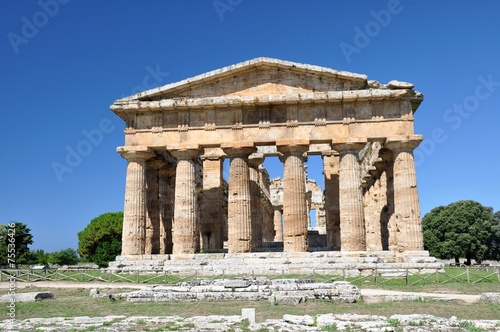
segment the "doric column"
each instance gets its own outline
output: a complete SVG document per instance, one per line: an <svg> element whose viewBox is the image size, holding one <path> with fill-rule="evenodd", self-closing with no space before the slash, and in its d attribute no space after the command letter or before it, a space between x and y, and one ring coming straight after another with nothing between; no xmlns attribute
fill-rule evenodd
<svg viewBox="0 0 500 332"><path fill-rule="evenodd" d="M330 250L340 250L340 221L339 198L339 154L333 151L325 151L322 153L323 161L323 171L325 179L325 199L326 221L327 248Z"/></svg>
<svg viewBox="0 0 500 332"><path fill-rule="evenodd" d="M308 251L308 213L306 197L305 171L304 168L304 154L309 148L306 142L280 141L276 143L278 151L283 154L284 168L284 183L283 188L284 192L283 199L284 229L284 252L304 252Z"/></svg>
<svg viewBox="0 0 500 332"><path fill-rule="evenodd" d="M256 150L253 146L254 143L242 142L240 146L231 146L225 145L221 146L225 152L230 156L230 164L228 198L228 251L231 253L246 252L251 252L252 246L252 219L251 200L250 185L248 156Z"/></svg>
<svg viewBox="0 0 500 332"><path fill-rule="evenodd" d="M145 246L146 199L146 160L154 156L147 147L120 147L116 150L128 161L125 190L124 215L122 237L122 255L140 255L144 254Z"/></svg>
<svg viewBox="0 0 500 332"><path fill-rule="evenodd" d="M164 164L161 160L151 159L146 162L146 211L145 250L145 254L160 254L160 210L159 187L159 180L158 169Z"/></svg>
<svg viewBox="0 0 500 332"><path fill-rule="evenodd" d="M203 185L202 206L201 208L202 212L200 225L202 237L202 249L205 251L209 249L223 249L223 223L224 217L223 213L222 162L222 156L212 151L205 149L205 153L202 157L203 163Z"/></svg>
<svg viewBox="0 0 500 332"><path fill-rule="evenodd" d="M397 235L398 251L419 250L423 250L423 245L422 226L420 218L420 211L416 178L416 174L413 150L419 145L423 138L421 135L414 135L407 137L388 137L386 146L393 151L393 178L394 200L394 212L396 220L396 224L399 231Z"/></svg>
<svg viewBox="0 0 500 332"><path fill-rule="evenodd" d="M366 250L364 217L363 194L361 184L361 173L358 155L360 150L366 145L362 142L344 142L340 143L335 143L331 146L340 153L339 172L339 198L340 220L341 251L362 251Z"/></svg>
<svg viewBox="0 0 500 332"><path fill-rule="evenodd" d="M160 208L160 254L172 254L172 230L174 214L174 199L175 177L175 169L163 167L159 171L159 186Z"/></svg>
<svg viewBox="0 0 500 332"><path fill-rule="evenodd" d="M274 212L274 226L275 234L274 241L277 242L283 242L283 234L282 213L282 206L273 206Z"/></svg>
<svg viewBox="0 0 500 332"><path fill-rule="evenodd" d="M200 155L200 151L197 147L183 148L176 147L174 148L169 147L168 149L177 160L174 208L173 241L173 254L192 254L198 252L200 247L199 242L198 207L197 196L195 159Z"/></svg>
<svg viewBox="0 0 500 332"><path fill-rule="evenodd" d="M263 154L258 153L254 153L249 156L249 167L250 193L251 197L252 225L252 236L251 240L253 249L258 248L262 246L263 224L262 204L261 199L260 178L260 174L259 167L264 160Z"/></svg>

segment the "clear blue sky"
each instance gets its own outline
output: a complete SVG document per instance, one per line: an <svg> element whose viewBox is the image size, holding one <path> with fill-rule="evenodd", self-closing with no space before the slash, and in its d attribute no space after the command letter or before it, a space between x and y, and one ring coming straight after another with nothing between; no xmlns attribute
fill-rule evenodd
<svg viewBox="0 0 500 332"><path fill-rule="evenodd" d="M417 152L417 170L422 216L436 206L470 198L500 211L499 187L500 97L500 2L496 1L286 1L227 0L187 1L50 0L32 1L2 0L0 4L1 104L0 137L2 141L0 183L0 224L16 220L28 224L34 236L33 248L51 251L77 246L77 232L83 229L91 219L105 212L122 210L126 163L114 150L123 143L123 122L108 109L114 100L146 88L162 85L256 57L265 56L365 74L370 78L385 83L393 79L412 82L426 97L416 114L416 132L426 136L426 148ZM319 177L318 167L310 165L311 177ZM67 156L77 149L85 155L76 158ZM273 165L270 170L273 177L283 170ZM55 172L54 165L66 165L65 171Z"/></svg>

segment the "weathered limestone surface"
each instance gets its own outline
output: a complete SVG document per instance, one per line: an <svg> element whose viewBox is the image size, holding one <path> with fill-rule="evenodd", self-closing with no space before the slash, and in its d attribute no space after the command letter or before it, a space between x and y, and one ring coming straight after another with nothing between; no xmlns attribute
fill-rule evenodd
<svg viewBox="0 0 500 332"><path fill-rule="evenodd" d="M123 227L122 238L122 255L139 255L144 254L145 244L146 201L146 160L153 156L148 150L141 151L139 150L123 149L119 151L128 161L126 180Z"/></svg>
<svg viewBox="0 0 500 332"><path fill-rule="evenodd" d="M253 251L257 248L261 247L262 243L263 233L263 217L261 193L260 174L259 167L262 163L264 159L262 154L253 153L249 158L249 179L251 203L251 209L252 213L251 217L252 239L251 243Z"/></svg>
<svg viewBox="0 0 500 332"><path fill-rule="evenodd" d="M396 137L389 140L387 145L394 153L393 169L394 203L394 212L399 233L397 237L398 249L400 251L423 250L423 244L422 227L420 217L420 211L417 188L415 164L413 154L413 150L419 145L422 140L422 136L418 135L414 135L410 137Z"/></svg>
<svg viewBox="0 0 500 332"><path fill-rule="evenodd" d="M222 185L223 181L222 172L222 159L220 155L206 154L203 157L203 188L201 224L202 246L203 251L214 249L222 249L224 238L223 230L224 212L222 203L224 200L224 194Z"/></svg>
<svg viewBox="0 0 500 332"><path fill-rule="evenodd" d="M149 160L146 164L146 218L145 241L145 254L160 254L160 213L159 176L159 168L163 166L163 162L159 160Z"/></svg>
<svg viewBox="0 0 500 332"><path fill-rule="evenodd" d="M404 262L423 251L422 235L413 150L423 138L414 133L414 113L424 98L411 83L392 81L385 85L358 74L268 58L257 58L115 101L111 109L125 121L125 145L117 149L128 161L124 213L122 255L162 255L172 253L178 255L211 252L245 253L284 248L284 252L303 252L310 250L368 251L373 252L390 251L397 254L397 260ZM305 174L306 155L322 155L325 178L325 192ZM284 165L284 179L270 181L262 165L264 157L280 157ZM224 159L230 159L229 186L223 178ZM309 209L316 209L316 229L309 229Z"/></svg>
<svg viewBox="0 0 500 332"><path fill-rule="evenodd" d="M340 221L339 198L339 157L337 152L337 154L332 151L326 151L322 154L323 158L323 169L325 181L325 194L324 196L326 209L326 226L325 224L327 239L327 248L330 250L340 250L341 245L340 232Z"/></svg>
<svg viewBox="0 0 500 332"><path fill-rule="evenodd" d="M50 299L54 298L54 294L51 292L30 292L28 293L17 293L13 295L4 295L0 296L0 303L5 302L34 302L40 300Z"/></svg>
<svg viewBox="0 0 500 332"><path fill-rule="evenodd" d="M196 168L194 158L199 157L199 150L195 148L189 149L172 149L171 152L178 160L176 171L175 200L174 205L173 245L173 254L193 254L199 251L199 233L198 206L196 182Z"/></svg>
<svg viewBox="0 0 500 332"><path fill-rule="evenodd" d="M429 256L427 251L420 251L412 253L410 257L400 257L396 252L384 251L366 252L319 251L317 252L265 252L243 253L221 253L181 255L140 255L118 256L115 262L110 262L109 270L116 271L135 272L136 270L179 275L209 275L213 276L228 275L265 275L296 274L309 275L313 273L320 274L373 275L376 269L384 269L376 272L380 275L386 273L405 275L407 269L413 273L433 273L443 268L443 264L436 262L435 258Z"/></svg>
<svg viewBox="0 0 500 332"><path fill-rule="evenodd" d="M195 281L182 282L172 286L159 286L147 287L141 290L118 294L114 296L125 298L129 301L134 302L167 301L252 301L265 300L280 304L298 304L311 299L320 299L335 302L354 303L362 299L359 288L345 281L338 281L330 283L319 283L312 280L294 279L274 279L246 277L238 280L225 279L209 280L199 279Z"/></svg>
<svg viewBox="0 0 500 332"><path fill-rule="evenodd" d="M251 199L250 180L248 156L255 151L255 147L247 147L242 146L238 147L222 147L231 157L230 164L230 173L228 199L228 238L229 236L228 250L235 253L242 252L250 252L252 248L252 220Z"/></svg>
<svg viewBox="0 0 500 332"><path fill-rule="evenodd" d="M171 254L173 245L172 232L174 213L174 203L175 197L174 193L175 187L175 169L165 168L161 168L159 171L159 189L160 211L160 254Z"/></svg>
<svg viewBox="0 0 500 332"><path fill-rule="evenodd" d="M9 320L0 321L0 328L9 331L13 330L32 331L58 331L98 329L100 331L120 331L154 329L162 330L167 326L172 330L195 331L221 331L250 329L257 331L324 331L330 329L364 331L395 331L394 322L398 324L397 329L404 331L470 331L471 329L485 331L498 331L500 320L461 320L454 316L447 318L430 315L417 314L384 316L349 314L292 315L287 314L281 319L269 319L262 322L258 321L247 328L247 319L242 310L242 315L225 316L221 315L197 316L187 318L178 316L133 316L73 317L33 318L13 321Z"/></svg>
<svg viewBox="0 0 500 332"><path fill-rule="evenodd" d="M365 143L339 143L333 144L333 148L340 152L339 175L339 203L341 226L340 225L341 241L341 251L359 251L366 250L366 241L364 221L363 198L360 175L360 168L358 156L359 151L364 147Z"/></svg>
<svg viewBox="0 0 500 332"><path fill-rule="evenodd" d="M306 196L304 162L304 153L308 150L308 146L293 142L279 142L284 145L278 145L278 151L283 153L284 163L284 194L283 198L284 230L284 252L303 252L308 250L307 232L308 230L308 214Z"/></svg>

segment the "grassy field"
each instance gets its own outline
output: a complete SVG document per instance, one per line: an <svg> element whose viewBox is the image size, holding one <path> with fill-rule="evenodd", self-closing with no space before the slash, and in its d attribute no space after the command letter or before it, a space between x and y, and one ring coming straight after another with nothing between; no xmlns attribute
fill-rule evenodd
<svg viewBox="0 0 500 332"><path fill-rule="evenodd" d="M61 289L52 289L56 298L52 300L45 300L32 303L16 303L17 319L55 317L94 316L118 315L179 316L186 317L202 315L239 315L243 307L255 307L257 312L257 319L261 320L273 318L281 318L285 314L297 314L348 313L367 314L389 316L395 314L429 314L444 317L456 316L460 319L499 319L500 305L479 302L474 304L427 301L423 302L387 303L371 303L339 304L319 300L309 301L303 304L296 306L275 305L266 301L256 302L219 302L215 305L209 302L161 302L131 303L124 300L112 301L106 298L100 299L94 299L90 298L88 289L79 288L71 289ZM21 292L46 291L47 289L30 286L17 291ZM111 289L99 288L103 293L116 293L126 291L128 289Z"/></svg>
<svg viewBox="0 0 500 332"><path fill-rule="evenodd" d="M112 301L108 299L91 299L87 289L82 288L52 289L56 299L29 303L16 303L17 319L55 317L124 315L170 316L175 315L185 317L204 315L240 315L242 307L256 307L257 319L262 320L273 318L281 318L285 314L292 314L353 313L389 316L395 314L430 314L443 317L456 316L460 319L499 319L500 305L479 302L472 304L457 302L439 302L428 300L424 302L386 303L372 303L340 304L315 300L296 306L275 305L267 302L219 302L215 305L209 302L165 302L131 303L124 300ZM492 270L472 270L467 274L465 269L447 268L444 274L435 275L431 274L398 278L386 278L362 277L349 277L345 279L362 288L374 288L413 292L480 294L486 292L500 292L500 283L497 275L492 274ZM164 276L151 277L153 276L129 275L124 277L109 275L105 278L96 271L81 273L69 271L59 275L61 282L94 281L98 280L105 281L99 289L105 293L117 293L127 291L132 289L106 289L109 280L123 282L125 278L135 278L132 282L154 283L163 284L189 280L194 278L168 276L166 281ZM296 276L284 275L288 278L300 278L326 282L336 280L343 280L343 276L333 275ZM34 286L17 289L18 293L24 292L47 291L47 289ZM6 294L8 290L0 289L0 295Z"/></svg>

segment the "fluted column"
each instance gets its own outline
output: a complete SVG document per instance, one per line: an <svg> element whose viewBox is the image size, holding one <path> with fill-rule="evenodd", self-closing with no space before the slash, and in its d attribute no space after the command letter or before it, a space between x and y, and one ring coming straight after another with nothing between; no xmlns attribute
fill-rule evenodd
<svg viewBox="0 0 500 332"><path fill-rule="evenodd" d="M274 241L277 242L283 242L283 234L282 213L282 206L273 206L274 212L274 226L275 234Z"/></svg>
<svg viewBox="0 0 500 332"><path fill-rule="evenodd" d="M262 246L263 224L262 204L261 199L260 178L260 174L259 167L262 163L265 157L261 154L255 153L249 156L249 167L250 193L251 197L252 225L252 235L251 240L253 249L258 248Z"/></svg>
<svg viewBox="0 0 500 332"><path fill-rule="evenodd" d="M183 149L169 149L171 153L177 160L174 208L173 241L173 254L192 254L198 252L200 245L199 241L198 208L195 159L200 155L200 150L193 148Z"/></svg>
<svg viewBox="0 0 500 332"><path fill-rule="evenodd" d="M151 159L146 162L146 209L145 254L160 254L160 209L159 186L159 178L158 169L164 164L159 160Z"/></svg>
<svg viewBox="0 0 500 332"><path fill-rule="evenodd" d="M202 210L202 218L200 223L202 238L202 249L205 251L211 249L222 249L224 240L223 227L224 216L223 212L222 163L221 155L207 153L207 150L205 150L206 155L202 156L203 164L203 181Z"/></svg>
<svg viewBox="0 0 500 332"><path fill-rule="evenodd" d="M159 187L160 209L160 254L172 254L172 230L174 214L174 199L175 177L175 169L167 168L160 168L159 173Z"/></svg>
<svg viewBox="0 0 500 332"><path fill-rule="evenodd" d="M146 199L146 160L154 155L146 148L134 148L122 147L117 150L128 162L126 178L124 208L124 213L122 237L122 255L140 255L144 254L145 246Z"/></svg>
<svg viewBox="0 0 500 332"><path fill-rule="evenodd" d="M365 146L365 143L358 143L349 142L345 143L335 143L331 146L340 153L339 172L339 198L340 220L341 251L362 251L366 250L363 195L361 183L361 173L358 155L360 150Z"/></svg>
<svg viewBox="0 0 500 332"><path fill-rule="evenodd" d="M251 199L248 156L256 150L253 146L244 145L239 147L227 146L222 146L224 152L230 156L229 186L228 193L228 251L232 253L251 252L252 246L252 220Z"/></svg>
<svg viewBox="0 0 500 332"><path fill-rule="evenodd" d="M415 165L413 151L420 143L423 139L421 135L415 135L408 137L388 137L386 146L393 151L393 165L394 212L396 220L396 224L399 231L397 235L398 251L419 250L423 250L423 245L422 226L420 218L420 211L417 186Z"/></svg>
<svg viewBox="0 0 500 332"><path fill-rule="evenodd" d="M278 146L278 151L283 154L284 166L284 183L283 187L284 191L283 200L284 228L284 252L304 252L308 251L308 215L305 180L304 159L304 154L308 149L308 145L296 145L292 144Z"/></svg>
<svg viewBox="0 0 500 332"><path fill-rule="evenodd" d="M330 250L340 250L340 221L339 198L339 155L333 151L327 151L322 154L323 160L323 171L325 179L325 199L326 221L327 248Z"/></svg>

